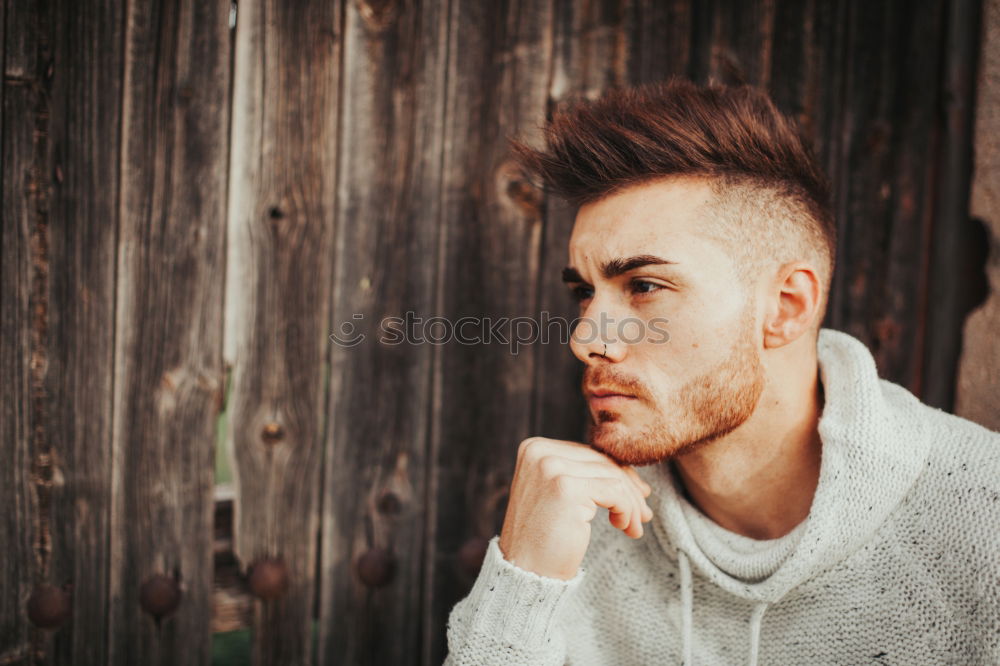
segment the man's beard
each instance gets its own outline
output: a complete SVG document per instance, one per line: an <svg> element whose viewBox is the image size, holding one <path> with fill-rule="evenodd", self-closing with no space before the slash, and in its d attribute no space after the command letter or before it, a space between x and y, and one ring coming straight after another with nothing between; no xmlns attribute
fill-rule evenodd
<svg viewBox="0 0 1000 666"><path fill-rule="evenodd" d="M676 394L676 401L657 413L654 422L637 432L622 432L627 428L619 422L622 413L612 410L599 410L588 426L587 443L622 464L640 466L659 463L691 452L730 433L744 423L753 413L763 391L766 380L758 353L753 341L752 329L749 325L744 328L730 356L707 372L686 383Z"/></svg>

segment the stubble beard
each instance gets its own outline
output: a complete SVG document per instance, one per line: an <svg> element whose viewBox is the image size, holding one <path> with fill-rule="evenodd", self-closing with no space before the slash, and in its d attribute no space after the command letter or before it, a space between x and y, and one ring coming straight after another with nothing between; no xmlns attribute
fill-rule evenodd
<svg viewBox="0 0 1000 666"><path fill-rule="evenodd" d="M754 412L764 388L766 380L758 352L754 345L750 329L745 328L731 354L715 367L686 383L676 394L676 403L659 408L654 422L636 432L621 423L621 413L611 410L599 410L588 425L587 443L623 465L643 466L655 464L687 454L732 432L746 421Z"/></svg>

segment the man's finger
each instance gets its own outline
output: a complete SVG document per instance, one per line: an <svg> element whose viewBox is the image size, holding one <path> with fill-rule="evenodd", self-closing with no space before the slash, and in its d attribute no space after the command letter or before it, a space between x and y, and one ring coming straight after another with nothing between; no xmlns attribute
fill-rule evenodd
<svg viewBox="0 0 1000 666"><path fill-rule="evenodd" d="M636 508L638 512L638 519L641 523L647 515L651 515L652 511L644 499L649 493L643 490L643 485L635 482L637 476L633 469L631 475L623 468L601 462L575 460L564 458L558 455L553 455L543 459L541 465L546 474L554 476L562 474L578 477L603 478L622 478L627 480L636 496Z"/></svg>
<svg viewBox="0 0 1000 666"><path fill-rule="evenodd" d="M643 497L647 497L651 494L652 490L651 486L644 480L640 476L636 470L631 466L623 466L622 468L629 477L633 479L642 491Z"/></svg>
<svg viewBox="0 0 1000 666"><path fill-rule="evenodd" d="M586 478L578 480L585 485L584 490L594 503L607 509L613 513L622 514L628 517L627 523L621 529L631 536L638 537L642 535L642 526L641 517L634 493L629 490L629 482L621 478Z"/></svg>

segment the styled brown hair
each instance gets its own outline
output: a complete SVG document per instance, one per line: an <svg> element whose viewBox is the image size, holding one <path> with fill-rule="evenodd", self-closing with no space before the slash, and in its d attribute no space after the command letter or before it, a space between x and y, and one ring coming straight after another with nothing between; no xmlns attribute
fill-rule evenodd
<svg viewBox="0 0 1000 666"><path fill-rule="evenodd" d="M545 146L541 151L514 139L509 144L515 158L528 174L541 179L541 188L578 206L597 201L621 189L671 177L699 177L707 179L717 199L710 213L720 234L738 254L747 257L741 269L749 273L770 260L801 257L803 251L819 259L824 311L836 252L836 228L830 202L829 185L799 127L777 109L765 92L750 86L700 85L675 77L665 82L606 90L597 100L572 99L557 108L542 130Z"/></svg>

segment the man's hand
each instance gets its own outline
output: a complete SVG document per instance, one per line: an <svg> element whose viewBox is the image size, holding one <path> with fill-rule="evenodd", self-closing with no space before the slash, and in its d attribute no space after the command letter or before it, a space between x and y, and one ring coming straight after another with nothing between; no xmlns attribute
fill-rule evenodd
<svg viewBox="0 0 1000 666"><path fill-rule="evenodd" d="M585 445L569 441L532 437L523 441L520 445L499 545L505 559L521 568L543 576L568 580L576 575L590 541L590 523L600 506L609 509L609 520L613 525L635 539L643 535L642 522L652 520L652 511L644 500L652 491L631 466L621 467L607 456Z"/></svg>

